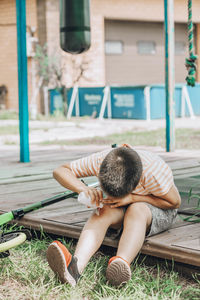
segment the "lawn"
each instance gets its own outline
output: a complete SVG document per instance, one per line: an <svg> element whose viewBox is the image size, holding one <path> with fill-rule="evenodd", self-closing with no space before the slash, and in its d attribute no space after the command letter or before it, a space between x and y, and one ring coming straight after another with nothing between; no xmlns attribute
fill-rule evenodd
<svg viewBox="0 0 200 300"><path fill-rule="evenodd" d="M159 130L143 131L129 131L122 133L118 134L114 134L103 137L86 138L82 139L70 140L63 140L45 141L40 144L43 145L50 145L54 144L59 145L90 145L94 144L99 145L107 145L115 143L119 144L124 143L128 143L135 146L157 146L165 148L165 129L157 129ZM176 129L176 149L200 149L200 130L190 129Z"/></svg>
<svg viewBox="0 0 200 300"><path fill-rule="evenodd" d="M51 141L45 140L45 136L43 142L37 144L42 145L89 145L93 144L100 145L109 145L115 143L119 144L124 143L128 143L132 145L139 146L157 146L161 147L165 149L166 137L165 130L164 128L152 130L148 130L144 131L136 129L118 134L112 134L106 136L106 127L105 129L105 136L101 137L97 136L92 138L84 138L73 140L63 139L65 140L56 139ZM175 149L200 149L200 129L179 128L175 128ZM44 121L51 121L59 124L59 122L63 121L67 122L66 117L60 114L56 115L45 116L38 115L36 120L41 121L41 128L37 128L31 127L29 129L30 132L40 130L46 132L52 128L43 128L42 123ZM0 137L4 135L14 135L19 136L19 129L17 125L9 125L5 126L0 126ZM13 120L18 118L18 114L16 112L8 111L0 111L0 120ZM74 118L72 122L76 122L76 126L79 126L79 122L83 121L88 119L88 117ZM11 142L9 140L4 142L7 144L17 144L16 140Z"/></svg>
<svg viewBox="0 0 200 300"><path fill-rule="evenodd" d="M52 238L43 234L38 238L28 241L14 249L10 250L10 256L6 258L0 259L0 270L1 274L0 281L0 300L45 300L54 299L58 300L65 299L77 300L81 299L93 300L104 299L108 300L123 299L138 300L151 299L156 300L167 299L178 300L180 299L195 300L199 299L200 291L200 282L197 278L191 279L187 279L181 276L172 269L168 267L167 262L163 264L158 263L153 266L146 264L145 257L141 260L137 259L132 265L132 278L128 284L120 288L113 287L106 282L105 274L106 268L109 258L108 252L101 248L91 260L84 272L77 286L73 288L66 284L61 284L49 267L46 258L46 250ZM75 246L75 240L68 240L60 239L73 254ZM109 255L114 255L112 254L111 249Z"/></svg>

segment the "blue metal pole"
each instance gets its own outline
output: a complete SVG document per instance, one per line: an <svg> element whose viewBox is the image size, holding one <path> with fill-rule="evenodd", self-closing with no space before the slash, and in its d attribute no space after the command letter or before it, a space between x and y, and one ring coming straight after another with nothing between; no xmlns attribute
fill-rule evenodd
<svg viewBox="0 0 200 300"><path fill-rule="evenodd" d="M29 153L29 126L28 121L29 123L28 106L28 93L27 70L27 65L26 42L26 0L16 0L16 7L17 29L17 42L18 64L18 87L19 109L19 121L20 143L20 162L30 162Z"/></svg>
<svg viewBox="0 0 200 300"><path fill-rule="evenodd" d="M175 151L175 128L174 124L175 112L174 89L174 84L175 80L174 69L174 0L164 0L164 12L165 22L164 20L165 26L165 80L166 102L166 152Z"/></svg>

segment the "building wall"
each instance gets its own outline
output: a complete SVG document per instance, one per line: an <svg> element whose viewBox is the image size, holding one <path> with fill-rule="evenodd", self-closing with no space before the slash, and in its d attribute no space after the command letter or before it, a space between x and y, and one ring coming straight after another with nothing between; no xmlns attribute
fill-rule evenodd
<svg viewBox="0 0 200 300"><path fill-rule="evenodd" d="M77 56L80 58L81 56L83 61L89 61L87 73L89 80L80 80L79 85L82 86L101 86L106 84L106 72L109 72L109 65L107 64L107 60L104 49L105 33L105 24L106 20L140 21L151 22L164 22L164 1L156 0L146 1L148 0L91 0L91 35L92 39L91 44L91 48L85 54ZM47 0L47 37L49 48L59 48L59 37L58 20L59 16L58 9L58 1ZM174 0L174 15L176 23L187 23L187 2L184 0ZM67 68L65 74L65 83L69 86L73 84L72 77L72 67L70 61L71 54L67 54L62 51L61 53L63 60L67 62ZM198 12L200 11L200 1L194 0L193 3L193 19L194 23L200 23L200 16ZM197 44L200 44L200 35L197 33ZM183 68L182 67L177 73L181 73ZM161 60L164 62L164 56ZM52 18L54 21L52 24ZM199 78L200 75L196 76Z"/></svg>
<svg viewBox="0 0 200 300"><path fill-rule="evenodd" d="M133 0L103 0L92 0L92 6L91 8L93 16L93 23L96 19L101 18L102 22L101 33L99 32L97 37L94 33L92 42L94 47L96 48L96 59L95 63L99 65L98 72L99 72L96 77L99 81L100 85L106 83L106 77L105 70L109 68L105 66L104 41L105 24L104 20L116 20L143 21L164 22L164 1L156 0L146 1L148 0L139 0L141 1ZM187 1L183 0L174 0L174 16L175 22L186 23L187 21ZM194 0L193 3L193 22L199 24L200 22L200 1ZM199 45L200 43L200 33L198 30L196 38L196 44ZM98 38L98 41L101 35L102 40L99 44L95 43ZM200 67L198 62L198 72L200 72ZM198 73L197 78L200 79L200 75ZM101 63L104 58L104 64Z"/></svg>
<svg viewBox="0 0 200 300"><path fill-rule="evenodd" d="M7 100L6 107L18 110L18 88L17 65L17 44L16 21L16 10L15 1L11 0L1 0L0 3L0 65L0 85L6 84L8 91L8 95ZM27 26L35 26L37 29L36 14L36 4L35 0L27 0ZM30 70L31 62L28 58L28 74L29 96L29 100L31 96L31 81Z"/></svg>
<svg viewBox="0 0 200 300"><path fill-rule="evenodd" d="M41 46L44 46L46 44L47 38L46 21L46 1L42 0L36 0L37 14L37 32L38 40Z"/></svg>
<svg viewBox="0 0 200 300"><path fill-rule="evenodd" d="M164 0L139 0L141 1L135 0L122 0L124 1L118 0L91 0L95 9L93 12L102 15L108 19L118 19L120 20L125 19L129 20L164 21ZM187 18L187 1L183 0L174 0L174 17L177 22L186 22ZM193 0L193 22L200 22L200 17L199 13L200 9L200 4L199 0Z"/></svg>
<svg viewBox="0 0 200 300"><path fill-rule="evenodd" d="M118 51L111 49L106 51L105 57L106 59L106 84L130 85L159 84L165 82L165 47L163 29L163 22L150 22L132 21L110 20L105 20L105 37L106 43L112 44L114 42L118 43ZM187 24L175 23L175 81L178 83L184 82L187 75L187 71L185 65L185 58L188 57L187 44Z"/></svg>
<svg viewBox="0 0 200 300"><path fill-rule="evenodd" d="M105 33L105 24L106 20L140 21L155 22L164 22L164 1L158 0L91 0L91 33L92 39L91 48L85 54L81 55L73 56L60 50L59 43L59 0L26 0L27 8L27 26L35 26L39 32L39 38L42 44L47 41L50 52L54 53L58 52L62 59L66 64L66 69L64 73L64 82L70 86L73 82L73 66L79 63L83 62L87 63L86 79L80 79L79 86L101 86L106 84L106 71L107 67L104 49ZM0 0L0 41L0 85L5 84L8 88L9 92L8 96L7 107L18 110L18 95L17 64L16 17L15 1L11 0ZM187 1L183 0L174 0L174 14L176 22L186 23L187 19ZM200 0L193 0L193 22L196 23L196 37L197 53L200 57ZM32 92L31 89L31 58L28 58L29 88L29 100L30 102ZM198 64L198 72L197 77L200 82L200 64ZM46 25L46 29L41 24L42 20ZM46 21L41 18L46 17ZM40 22L40 27L36 24Z"/></svg>
<svg viewBox="0 0 200 300"><path fill-rule="evenodd" d="M16 16L15 18L16 13L15 8L12 0L4 0L0 2L0 41L1 39L0 47L0 85L6 84L8 91L8 96L6 106L9 107L15 107L17 102L16 100L17 90L17 62L16 39Z"/></svg>
<svg viewBox="0 0 200 300"><path fill-rule="evenodd" d="M46 13L47 35L47 42L49 50L49 55L57 54L57 56L61 55L63 63L64 61L66 66L64 77L64 83L69 86L73 85L73 76L73 71L74 73L73 66L78 65L82 62L87 63L88 67L87 68L86 76L88 75L89 80L80 80L78 84L85 86L97 86L105 84L104 64L105 66L104 51L104 20L103 16L95 13L94 14L96 2L92 0L91 3L91 41L92 39L91 47L88 51L83 54L79 55L71 55L61 50L60 49L59 24L59 1L51 0L46 0Z"/></svg>

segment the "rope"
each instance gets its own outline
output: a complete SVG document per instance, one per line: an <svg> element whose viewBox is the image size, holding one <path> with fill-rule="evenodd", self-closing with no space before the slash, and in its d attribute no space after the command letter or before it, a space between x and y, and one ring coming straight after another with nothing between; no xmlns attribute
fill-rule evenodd
<svg viewBox="0 0 200 300"><path fill-rule="evenodd" d="M191 86L195 86L195 81L196 67L197 69L196 65L195 60L196 62L197 57L194 53L194 41L193 43L194 36L193 32L192 13L192 0L188 0L188 33L189 51L189 58L186 58L186 67L188 71L188 75L186 78L187 84Z"/></svg>

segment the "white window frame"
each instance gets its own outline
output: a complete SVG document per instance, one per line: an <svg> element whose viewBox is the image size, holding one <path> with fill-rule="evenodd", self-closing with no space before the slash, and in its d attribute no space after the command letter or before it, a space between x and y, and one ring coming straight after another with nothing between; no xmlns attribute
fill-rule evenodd
<svg viewBox="0 0 200 300"><path fill-rule="evenodd" d="M156 42L154 41L146 40L148 41L140 40L142 41L138 41L137 44L137 51L139 55L155 55L156 53ZM144 51L145 47L145 43L146 45L146 49L147 47L147 45L150 44L153 46L152 49L153 50L148 51L148 48L147 51ZM143 51L141 51L140 46L143 46L143 48L144 46Z"/></svg>
<svg viewBox="0 0 200 300"><path fill-rule="evenodd" d="M105 54L108 55L122 55L123 53L123 42L119 40L106 40L105 43Z"/></svg>

